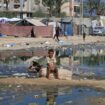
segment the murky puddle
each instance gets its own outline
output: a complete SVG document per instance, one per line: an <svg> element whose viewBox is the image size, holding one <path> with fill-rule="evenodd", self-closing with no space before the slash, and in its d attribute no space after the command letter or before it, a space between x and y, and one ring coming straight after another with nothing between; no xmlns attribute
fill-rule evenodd
<svg viewBox="0 0 105 105"><path fill-rule="evenodd" d="M80 78L86 78L90 79L88 78L93 79L91 78L98 79L105 79L105 71L104 73L105 67L105 58L104 56L100 57L102 56L91 56L87 57L74 57L74 60L78 60L80 63L78 65L74 66L73 73L76 76ZM29 58L25 57L21 57L23 58L16 57L15 59L13 58L11 59L9 58L4 61L0 61L0 77L13 76L29 76L28 71L28 65L24 64L25 60ZM68 62L65 58L60 61L64 61L63 62L64 63L62 64L66 66L66 64L69 66L67 63L68 63ZM42 65L44 61L40 61L40 62ZM35 76L35 74L30 74L33 75ZM59 63L63 63L62 62L61 62Z"/></svg>
<svg viewBox="0 0 105 105"><path fill-rule="evenodd" d="M91 78L98 79L105 79L105 49L104 44L100 45L102 44L96 45L98 44L88 44L84 45L70 46L63 47L59 49L55 49L57 54L58 58L65 58L69 56L70 54L70 57L73 57L74 61L78 61L78 63L76 66L74 63L73 72L74 76L76 76L80 78L87 79L93 79ZM23 56L13 56L3 59L5 60L0 60L0 74L1 78L3 76L24 76L28 75L27 72L27 70L28 66L24 64L25 60L29 59L32 56L25 56L22 52ZM69 59L68 61L63 59L62 59L64 67L65 66L69 66L70 67L69 63L68 65ZM58 60L59 67L62 66L61 62L59 61ZM38 62L41 63L43 66L43 63L45 63L43 59L42 61ZM59 51L58 53L57 50ZM35 75L34 73L33 75Z"/></svg>
<svg viewBox="0 0 105 105"><path fill-rule="evenodd" d="M86 77L87 78L93 79L91 78L98 79L105 79L105 71L104 73L105 67L105 56L103 55L104 56L100 55L91 55L88 57L84 57L84 56L76 58L75 56L75 59L79 59L80 63L80 65L76 66L74 71L74 75L75 74L79 75L84 78Z"/></svg>
<svg viewBox="0 0 105 105"><path fill-rule="evenodd" d="M57 88L53 87L45 88L37 88L33 86L17 85L16 86L8 85L9 86L5 85L6 86L1 85L0 88L0 105L91 105L86 101L93 98L98 98L96 99L103 97L105 98L105 92L99 91L91 88L75 87L65 87Z"/></svg>

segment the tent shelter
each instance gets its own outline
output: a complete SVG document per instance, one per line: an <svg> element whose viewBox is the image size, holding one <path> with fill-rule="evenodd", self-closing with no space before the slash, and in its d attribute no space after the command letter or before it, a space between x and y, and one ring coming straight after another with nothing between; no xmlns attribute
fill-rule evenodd
<svg viewBox="0 0 105 105"><path fill-rule="evenodd" d="M39 21L41 20L33 19L25 19L21 20L15 24L18 26L47 26L41 22Z"/></svg>

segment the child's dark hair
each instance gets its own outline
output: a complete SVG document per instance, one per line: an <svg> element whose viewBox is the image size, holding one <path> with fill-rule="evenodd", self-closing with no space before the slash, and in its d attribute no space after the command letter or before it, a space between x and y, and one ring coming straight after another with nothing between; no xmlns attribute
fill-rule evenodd
<svg viewBox="0 0 105 105"><path fill-rule="evenodd" d="M48 52L49 53L50 52L54 52L54 50L53 49L49 49Z"/></svg>

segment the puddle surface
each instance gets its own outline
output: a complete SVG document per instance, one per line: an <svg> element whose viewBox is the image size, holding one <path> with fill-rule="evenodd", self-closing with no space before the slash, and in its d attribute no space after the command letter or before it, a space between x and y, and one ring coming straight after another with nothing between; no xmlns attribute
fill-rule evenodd
<svg viewBox="0 0 105 105"><path fill-rule="evenodd" d="M18 86L7 85L9 86L0 86L0 105L89 105L86 100L88 100L88 98L96 98L105 97L105 92L98 91L94 89L89 88L75 87L71 87L73 88L69 87L55 88L52 87L43 89L38 88L37 90L35 87L29 86L16 85Z"/></svg>
<svg viewBox="0 0 105 105"><path fill-rule="evenodd" d="M73 47L75 47L74 50L74 60L77 60L81 63L80 64L75 66L73 72L74 75L79 77L79 78L98 79L105 79L105 71L104 73L105 69L105 44L89 44L85 45L78 45ZM23 64L25 63L23 62L32 56L25 56L23 52L23 57L21 54L20 58L19 56L13 56L9 58L3 59L5 60L0 60L0 74L1 78L3 76L20 76L18 75L24 76L28 75L27 72L27 65ZM63 56L71 54L72 56L72 50L70 46L69 46L67 50L67 47L60 49L61 50L60 54ZM68 61L62 63L64 63L65 66L67 62ZM44 61L43 61L39 61L42 62L43 65ZM34 75L36 74L31 74ZM58 63L60 63L59 61ZM58 54L59 56L59 53Z"/></svg>

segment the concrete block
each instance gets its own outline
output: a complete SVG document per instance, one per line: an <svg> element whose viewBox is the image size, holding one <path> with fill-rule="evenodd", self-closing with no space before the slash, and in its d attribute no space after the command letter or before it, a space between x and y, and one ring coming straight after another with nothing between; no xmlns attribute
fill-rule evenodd
<svg viewBox="0 0 105 105"><path fill-rule="evenodd" d="M72 78L72 71L67 69L61 68L60 69L59 67L58 72L59 79L64 80L71 80ZM42 68L41 75L42 77L46 77L47 73L47 69L46 68ZM54 76L51 72L50 77L53 78L54 78Z"/></svg>

